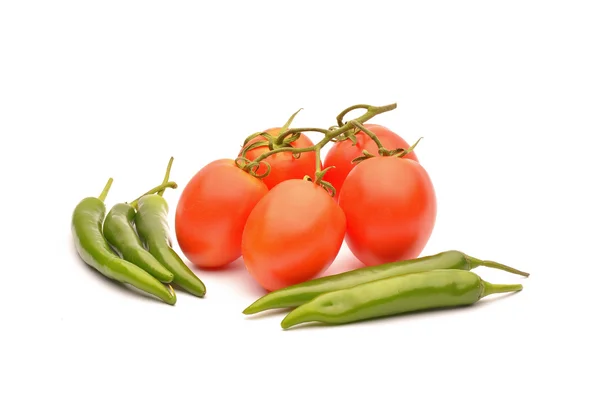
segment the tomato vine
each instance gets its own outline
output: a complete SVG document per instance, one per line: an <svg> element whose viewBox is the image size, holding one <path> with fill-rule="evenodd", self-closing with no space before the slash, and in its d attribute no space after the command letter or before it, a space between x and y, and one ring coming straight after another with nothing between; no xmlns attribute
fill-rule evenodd
<svg viewBox="0 0 600 400"><path fill-rule="evenodd" d="M245 139L240 155L235 161L237 166L257 178L264 178L270 173L271 167L266 160L269 156L283 152L290 152L295 158L300 157L301 153L315 152L316 157L314 182L321 186L335 197L335 187L324 179L326 172L333 167L321 168L321 149L331 141L351 140L355 144L355 133L361 130L377 144L379 156L394 156L401 157L413 150L420 140L407 149L386 149L376 135L363 125L367 121L378 115L395 109L397 105L395 103L382 106L375 106L364 104L359 104L346 108L336 117L337 125L327 129L311 127L305 128L290 128L291 123L300 110L296 111L279 131L278 135L275 136L267 132L256 132ZM290 144L295 141L305 132L318 132L324 135L323 139L312 146L297 148ZM270 150L263 153L253 160L247 159L246 154L249 150L266 145ZM350 112L359 109L366 110L362 115L354 119L344 122L344 117ZM357 162L375 156L364 150L362 155L352 161ZM258 169L262 163L265 167L265 172L258 175ZM250 142L261 135L265 140ZM308 180L314 180L309 175L304 177Z"/></svg>

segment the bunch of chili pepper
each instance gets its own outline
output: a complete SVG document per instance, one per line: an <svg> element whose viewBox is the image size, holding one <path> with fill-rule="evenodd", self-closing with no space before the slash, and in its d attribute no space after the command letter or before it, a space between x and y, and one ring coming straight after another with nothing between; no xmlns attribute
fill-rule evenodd
<svg viewBox="0 0 600 400"><path fill-rule="evenodd" d="M204 283L192 272L173 249L168 220L169 205L162 196L166 188L176 188L177 184L168 180L173 160L171 156L162 184L156 187L129 203L116 203L106 215L105 200L114 179L109 179L99 197L86 197L79 202L73 211L71 227L76 249L83 261L107 277L122 283L130 285L171 305L176 304L176 295L171 284L175 285L198 297L204 297L206 290Z"/></svg>
<svg viewBox="0 0 600 400"><path fill-rule="evenodd" d="M308 322L319 322L327 324L343 324L375 318L402 314L415 311L472 305L484 297L494 294L519 291L523 289L522 284L493 284L485 281L470 270L479 266L494 268L527 277L530 274L493 261L480 260L455 250L452 250L429 256L357 269L347 272L315 279L271 292L260 298L244 310L243 314L253 314L271 309L284 308L294 308L281 322L282 328L286 329L296 325Z"/></svg>

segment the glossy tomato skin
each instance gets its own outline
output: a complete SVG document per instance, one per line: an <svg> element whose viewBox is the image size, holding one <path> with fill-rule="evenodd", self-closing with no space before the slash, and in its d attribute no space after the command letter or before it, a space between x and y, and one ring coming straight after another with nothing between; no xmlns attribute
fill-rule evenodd
<svg viewBox="0 0 600 400"><path fill-rule="evenodd" d="M434 228L437 210L436 196L433 185L427 172L421 165L413 160L390 156L371 158L361 162L349 173L341 189L339 203L346 216L347 222L346 243L353 254L364 264L368 266L418 257L427 243Z"/></svg>
<svg viewBox="0 0 600 400"><path fill-rule="evenodd" d="M221 159L208 164L196 173L182 191L175 213L175 232L178 243L185 256L195 265L202 268L212 268L221 267L234 261L241 256L241 242L243 229L250 212L262 197L268 193L266 185L259 179L252 176L235 165L234 159Z"/></svg>
<svg viewBox="0 0 600 400"><path fill-rule="evenodd" d="M285 181L275 187L258 203L249 216L243 233L242 244L242 256L250 274L266 291L272 291L311 279L328 268L338 254L344 239L346 221L344 214L339 206L323 188L307 180L294 179Z"/></svg>
<svg viewBox="0 0 600 400"><path fill-rule="evenodd" d="M301 179L307 175L313 179L316 166L316 156L315 152L308 152L300 154L299 158L293 157L292 153L285 151L268 156L265 160L271 167L270 173L262 179L269 189L281 182L290 179ZM291 143L291 146L295 148L304 148L313 146L315 144L305 134L301 134L298 140ZM266 145L249 150L246 154L247 159L254 160L262 154L270 151ZM280 128L272 128L265 131L275 137L278 133ZM266 140L262 135L250 140L248 144ZM264 164L259 167L257 174L262 175L267 169Z"/></svg>
<svg viewBox="0 0 600 400"><path fill-rule="evenodd" d="M374 155L379 157L378 148L375 142L368 136L364 132L360 131L355 135L357 143L353 144L349 139L334 143L327 153L324 162L324 167L335 166L335 168L328 170L324 179L332 184L336 190L336 194L335 198L339 200L339 194L343 183L349 173L356 165L350 161L362 155L363 149ZM390 150L400 148L409 148L410 144L406 142L403 138L390 130L380 125L372 124L364 124L364 126L375 134L386 149ZM411 159L418 162L419 161L414 151L412 151L403 158Z"/></svg>

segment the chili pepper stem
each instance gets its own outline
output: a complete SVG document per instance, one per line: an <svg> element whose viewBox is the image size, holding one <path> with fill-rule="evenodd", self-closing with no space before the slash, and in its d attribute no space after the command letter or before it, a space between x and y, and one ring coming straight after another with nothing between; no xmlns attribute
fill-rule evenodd
<svg viewBox="0 0 600 400"><path fill-rule="evenodd" d="M521 291L524 287L520 284L493 284L482 280L483 286L483 290L480 298L486 297L486 296L494 294L504 293Z"/></svg>
<svg viewBox="0 0 600 400"><path fill-rule="evenodd" d="M481 263L482 266L503 270L512 273L520 275L525 277L529 277L530 273L522 271L516 269L493 261L485 260Z"/></svg>
<svg viewBox="0 0 600 400"><path fill-rule="evenodd" d="M100 201L104 202L112 185L113 181L113 178L111 177L106 184L103 190L99 196L98 198Z"/></svg>
<svg viewBox="0 0 600 400"><path fill-rule="evenodd" d="M467 256L467 258L473 266L473 268L479 266L483 266L487 267L501 270L526 277L529 277L530 273L522 271L494 261L486 260L480 260L474 257Z"/></svg>
<svg viewBox="0 0 600 400"><path fill-rule="evenodd" d="M162 183L165 184L169 181L170 173L173 161L174 161L174 157L171 157L168 164L164 178ZM165 190L166 189L163 189L156 193L160 196L162 196Z"/></svg>
<svg viewBox="0 0 600 400"><path fill-rule="evenodd" d="M178 187L176 183L176 182L171 181L171 182L162 183L162 184L153 188L137 198L129 203L132 207L137 208L138 202L141 198L147 195L158 193L161 191L163 191L167 188L172 188L174 189Z"/></svg>

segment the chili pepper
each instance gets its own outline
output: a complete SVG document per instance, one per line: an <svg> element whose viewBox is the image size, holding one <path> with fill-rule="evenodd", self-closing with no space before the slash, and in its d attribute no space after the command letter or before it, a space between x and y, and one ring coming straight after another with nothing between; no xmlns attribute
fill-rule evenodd
<svg viewBox="0 0 600 400"><path fill-rule="evenodd" d="M470 270L479 266L484 266L498 269L528 277L527 273L493 261L483 261L455 250L451 250L432 255L419 258L388 263L369 267L365 267L342 273L318 278L287 287L267 294L257 300L243 311L244 314L252 314L275 308L295 307L305 303L324 293L336 290L348 288L360 284L384 278L401 275L438 269L449 269Z"/></svg>
<svg viewBox="0 0 600 400"><path fill-rule="evenodd" d="M484 297L493 294L519 291L523 289L522 284L493 284L485 281L473 272L462 270L435 270L387 278L362 284L349 288L326 293L291 311L281 322L281 327L285 329L302 323L315 321L331 324L341 324L416 311L472 305Z"/></svg>
<svg viewBox="0 0 600 400"><path fill-rule="evenodd" d="M134 228L134 220L136 212L135 205L140 197L129 203L118 203L113 206L106 217L103 226L103 234L109 243L121 258L131 262L143 269L162 282L167 283L172 282L174 277L172 272L167 269L151 254L144 248ZM147 192L144 195L152 194L161 191L167 187L176 188L177 186L175 182L167 182Z"/></svg>
<svg viewBox="0 0 600 400"><path fill-rule="evenodd" d="M77 252L84 262L94 268L108 278L131 285L145 292L153 295L171 305L176 304L176 296L172 288L164 285L150 274L129 261L121 259L111 248L102 233L102 225L106 212L105 199L114 179L110 178L99 197L87 197L80 201L73 211L71 227Z"/></svg>
<svg viewBox="0 0 600 400"><path fill-rule="evenodd" d="M192 294L199 297L204 297L206 290L204 283L195 275L172 248L172 241L168 221L168 214L169 210L167 202L162 196L162 191L155 194L143 195L137 202L136 206L137 210L135 217L135 224L139 236L145 248L164 266L173 273L174 278L172 282ZM173 160L171 157L164 180L166 182L168 178Z"/></svg>

